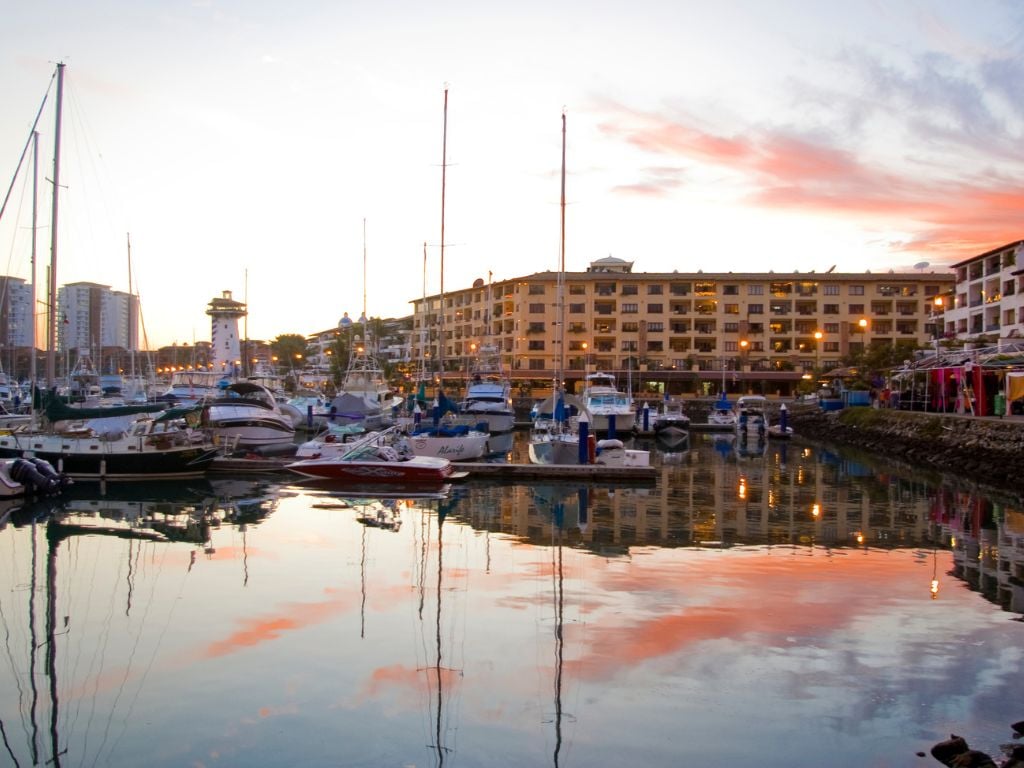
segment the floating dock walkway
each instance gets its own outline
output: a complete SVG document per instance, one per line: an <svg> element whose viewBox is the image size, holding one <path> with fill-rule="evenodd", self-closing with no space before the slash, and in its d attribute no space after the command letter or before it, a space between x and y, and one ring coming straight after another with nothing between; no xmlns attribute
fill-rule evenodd
<svg viewBox="0 0 1024 768"><path fill-rule="evenodd" d="M468 479L481 479L486 478L509 482L538 479L555 479L631 483L654 483L658 476L658 468L651 466L609 466L598 464L579 465L545 464L517 464L474 462L453 462L452 467L456 472L468 472ZM287 465L295 461L294 457L269 457L265 458L217 457L211 465L211 471L230 473L270 473L286 471Z"/></svg>

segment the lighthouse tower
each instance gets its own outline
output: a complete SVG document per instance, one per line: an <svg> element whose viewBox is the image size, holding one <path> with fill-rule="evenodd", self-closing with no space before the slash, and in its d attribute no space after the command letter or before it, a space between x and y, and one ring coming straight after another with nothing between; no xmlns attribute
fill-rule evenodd
<svg viewBox="0 0 1024 768"><path fill-rule="evenodd" d="M223 291L221 297L212 299L206 311L211 318L211 343L213 371L228 376L234 376L241 372L241 353L238 320L247 315L246 304L232 299L232 291Z"/></svg>

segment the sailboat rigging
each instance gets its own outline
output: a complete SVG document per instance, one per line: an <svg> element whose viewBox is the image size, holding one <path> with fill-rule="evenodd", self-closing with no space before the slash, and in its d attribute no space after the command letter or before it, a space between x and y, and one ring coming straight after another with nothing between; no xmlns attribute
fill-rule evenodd
<svg viewBox="0 0 1024 768"><path fill-rule="evenodd" d="M438 363L438 377L434 401L432 405L432 424L422 424L414 429L411 435L411 446L416 455L441 457L456 460L469 460L481 458L489 452L488 433L465 425L442 424L441 419L447 412L457 413L457 406L448 399L444 391L446 343L444 327L445 310L444 287L445 211L447 155L448 100L447 86L444 91L444 111L442 152L441 214L439 339L437 359Z"/></svg>
<svg viewBox="0 0 1024 768"><path fill-rule="evenodd" d="M586 423L588 417L579 400L572 398L565 392L563 379L565 362L564 346L565 294L564 274L565 270L566 114L561 115L562 135L561 152L559 269L556 284L556 344L558 348L551 396L538 407L538 415L531 433L529 452L531 461L540 464L574 464L579 462L579 435L570 426L568 409L573 406L580 414L582 422Z"/></svg>

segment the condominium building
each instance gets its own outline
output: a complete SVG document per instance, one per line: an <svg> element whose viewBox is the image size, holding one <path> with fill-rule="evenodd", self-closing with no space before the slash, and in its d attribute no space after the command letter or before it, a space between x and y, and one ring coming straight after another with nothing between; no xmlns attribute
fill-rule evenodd
<svg viewBox="0 0 1024 768"><path fill-rule="evenodd" d="M951 293L955 275L943 272L785 273L634 273L630 262L610 257L592 262L586 272L565 273L561 292L558 272L545 272L486 284L479 279L471 287L446 293L442 307L438 294L413 301L412 356L443 361L445 370L458 370L482 343L497 345L514 379L550 380L559 369L567 380L580 379L586 370L604 370L634 377L634 382L661 382L667 390L714 392L727 378L736 388L774 389L773 382L787 392L804 374L836 366L843 355L872 343L925 345L933 339L934 298Z"/></svg>
<svg viewBox="0 0 1024 768"><path fill-rule="evenodd" d="M955 273L955 290L952 304L946 307L943 314L944 336L973 340L985 336L996 339L1024 339L1024 241L1015 241L970 258L952 266Z"/></svg>
<svg viewBox="0 0 1024 768"><path fill-rule="evenodd" d="M0 346L7 350L32 347L34 343L33 334L32 315L34 304L31 286L23 279L12 277L0 276Z"/></svg>
<svg viewBox="0 0 1024 768"><path fill-rule="evenodd" d="M58 345L61 351L98 350L114 347L129 350L138 349L138 298L125 292L111 290L109 286L86 282L65 284L58 291Z"/></svg>

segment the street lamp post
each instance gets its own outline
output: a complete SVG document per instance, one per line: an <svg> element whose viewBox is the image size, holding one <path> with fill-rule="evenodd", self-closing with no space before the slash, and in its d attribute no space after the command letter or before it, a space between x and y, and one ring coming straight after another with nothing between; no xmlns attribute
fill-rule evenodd
<svg viewBox="0 0 1024 768"><path fill-rule="evenodd" d="M935 357L936 362L938 362L939 354L939 344L940 338L939 329L937 324L936 315L942 311L944 303L943 296L935 296L930 307L933 333L933 338Z"/></svg>
<svg viewBox="0 0 1024 768"><path fill-rule="evenodd" d="M816 356L816 373L820 374L821 367L820 362L821 343L824 335L822 331L817 330L814 332Z"/></svg>

